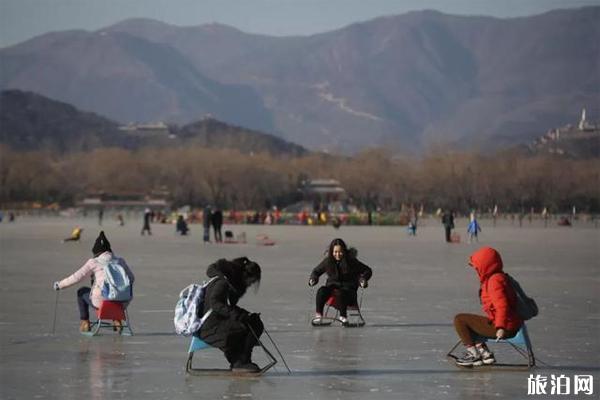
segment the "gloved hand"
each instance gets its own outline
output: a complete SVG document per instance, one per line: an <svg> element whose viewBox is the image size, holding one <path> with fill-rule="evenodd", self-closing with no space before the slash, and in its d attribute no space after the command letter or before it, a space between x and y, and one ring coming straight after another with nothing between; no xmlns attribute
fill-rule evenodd
<svg viewBox="0 0 600 400"><path fill-rule="evenodd" d="M317 280L316 280L312 278L310 278L308 282L308 285L311 287L315 286L317 284Z"/></svg>
<svg viewBox="0 0 600 400"><path fill-rule="evenodd" d="M246 313L243 317L242 315L241 322L243 322L245 324L252 324L252 321L258 318L259 320L260 314L258 313Z"/></svg>
<svg viewBox="0 0 600 400"><path fill-rule="evenodd" d="M368 286L368 281L362 278L360 279L359 280L359 284L361 288L367 288Z"/></svg>
<svg viewBox="0 0 600 400"><path fill-rule="evenodd" d="M53 289L56 291L60 290L59 283L58 281L57 281L53 283Z"/></svg>
<svg viewBox="0 0 600 400"><path fill-rule="evenodd" d="M239 314L237 318L240 322L245 323L249 317L250 315L251 314L247 311L242 309L240 309Z"/></svg>

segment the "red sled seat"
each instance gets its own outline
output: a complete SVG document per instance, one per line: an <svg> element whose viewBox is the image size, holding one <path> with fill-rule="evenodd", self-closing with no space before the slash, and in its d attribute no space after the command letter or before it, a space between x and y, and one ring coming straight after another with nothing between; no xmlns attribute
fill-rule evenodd
<svg viewBox="0 0 600 400"><path fill-rule="evenodd" d="M91 323L90 332L83 332L81 333L87 336L96 336L101 328L110 328L117 331L121 335L132 336L133 334L130 325L128 314L123 302L104 300L99 309L96 310L97 320ZM113 321L119 321L120 325L115 325Z"/></svg>
<svg viewBox="0 0 600 400"><path fill-rule="evenodd" d="M361 289L360 301L356 300L353 304L347 304L347 313L348 321L350 326L356 326L361 327L365 325L365 321L362 315L360 308L360 303L362 303L362 299L364 291L364 289ZM340 322L339 317L339 310L337 302L338 289L334 289L332 293L326 302L325 307L323 318L334 320Z"/></svg>

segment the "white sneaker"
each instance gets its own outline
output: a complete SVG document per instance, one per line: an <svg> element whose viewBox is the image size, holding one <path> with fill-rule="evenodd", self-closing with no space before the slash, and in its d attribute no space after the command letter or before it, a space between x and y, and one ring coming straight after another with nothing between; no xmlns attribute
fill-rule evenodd
<svg viewBox="0 0 600 400"><path fill-rule="evenodd" d="M347 318L345 317L340 316L339 319L339 320L342 324L344 326L348 326L349 324L349 322Z"/></svg>
<svg viewBox="0 0 600 400"><path fill-rule="evenodd" d="M476 346L476 347L480 355L483 364L488 365L494 364L496 361L493 353L489 350L485 344L484 344Z"/></svg>
<svg viewBox="0 0 600 400"><path fill-rule="evenodd" d="M322 315L317 313L311 321L311 324L314 325L320 325L323 323L323 319Z"/></svg>
<svg viewBox="0 0 600 400"><path fill-rule="evenodd" d="M482 366L483 362L479 353L475 346L467 347L465 354L461 357L455 360L457 365L464 366Z"/></svg>

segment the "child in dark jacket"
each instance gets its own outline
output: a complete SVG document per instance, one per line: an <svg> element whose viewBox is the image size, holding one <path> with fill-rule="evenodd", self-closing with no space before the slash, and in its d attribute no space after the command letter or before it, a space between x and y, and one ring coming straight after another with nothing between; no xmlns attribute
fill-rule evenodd
<svg viewBox="0 0 600 400"><path fill-rule="evenodd" d="M325 258L318 266L313 269L309 279L309 286L315 286L318 282L319 277L326 272L328 277L325 285L319 288L316 297L316 314L312 321L313 325L319 325L322 321L323 312L325 303L333 292L336 296L336 302L339 308L340 316L340 320L344 326L348 326L347 313L347 305L356 304L357 300L356 292L359 286L365 288L368 286L368 280L372 277L372 272L371 268L359 261L356 257L354 249L348 249L346 244L343 240L338 238L333 240L330 244Z"/></svg>

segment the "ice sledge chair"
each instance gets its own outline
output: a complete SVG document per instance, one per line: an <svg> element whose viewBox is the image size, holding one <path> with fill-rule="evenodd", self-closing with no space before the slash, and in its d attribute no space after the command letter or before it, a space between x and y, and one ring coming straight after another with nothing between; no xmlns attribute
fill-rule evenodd
<svg viewBox="0 0 600 400"><path fill-rule="evenodd" d="M223 373L255 375L261 375L275 365L277 361L271 353L257 337L258 344L264 351L270 361L262 368L257 372L235 373L227 369L201 368L193 368L192 361L193 363L193 356L195 352L211 348L212 347L201 339L194 335L192 337L188 351L188 356L185 367L186 374L194 375L223 374Z"/></svg>
<svg viewBox="0 0 600 400"><path fill-rule="evenodd" d="M122 302L104 300L99 309L96 310L97 320L90 323L90 332L80 332L84 335L89 336L96 336L101 328L110 328L114 330L113 320L121 321L121 327L117 330L120 335L131 336L133 335L130 325L130 320L127 311Z"/></svg>
<svg viewBox="0 0 600 400"><path fill-rule="evenodd" d="M521 327L514 337L505 339L501 339L498 343L508 344L525 359L527 360L527 364L492 364L484 367L514 367L528 369L535 367L536 363L535 357L533 351L531 342L525 323ZM460 339L455 346L448 352L447 357L453 361L455 361L458 357L453 353L458 346L461 345ZM491 342L495 343L495 339L491 339L483 337L477 337L476 342Z"/></svg>
<svg viewBox="0 0 600 400"><path fill-rule="evenodd" d="M339 318L339 310L336 301L338 289L334 289L326 302L321 323L317 324L313 323L313 326L328 326L335 322L341 322ZM347 314L348 322L347 327L361 327L365 325L365 321L360 310L364 292L364 288L360 288L360 298L353 304L349 304L347 307Z"/></svg>

